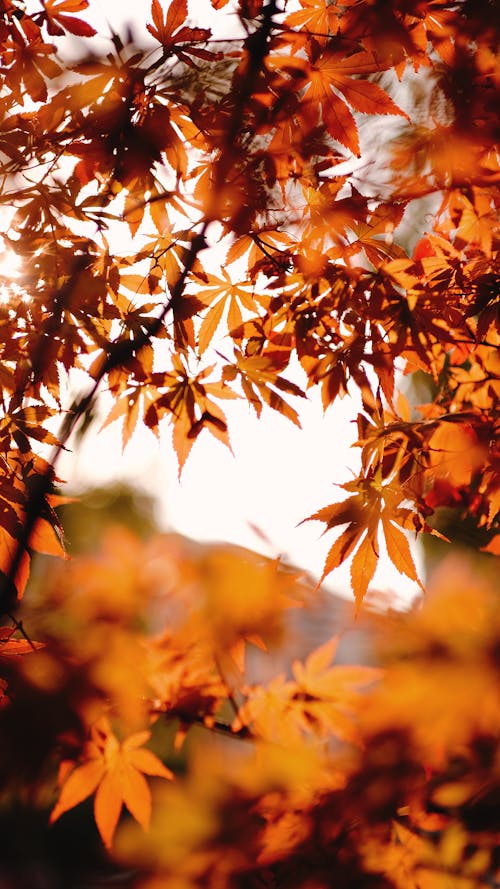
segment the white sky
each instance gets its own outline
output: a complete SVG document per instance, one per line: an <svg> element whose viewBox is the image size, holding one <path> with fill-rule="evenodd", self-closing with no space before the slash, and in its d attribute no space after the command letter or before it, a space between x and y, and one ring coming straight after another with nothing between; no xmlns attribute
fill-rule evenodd
<svg viewBox="0 0 500 889"><path fill-rule="evenodd" d="M121 457L121 427L117 422L96 435L97 423L83 441L76 444L74 453L65 455L58 465L58 473L76 489L117 479L128 479L154 495L158 499L160 524L200 540L226 540L273 555L280 554L319 577L326 555L335 538L332 532L321 538L323 525L313 522L297 527L300 521L320 508L340 498L343 493L335 484L349 481L358 464L358 450L349 448L356 437L355 419L358 407L349 397L339 402L323 416L319 393L313 389L307 401L295 399L293 403L301 418L302 430L266 407L259 421L246 402L225 402L221 405L227 414L234 456L206 432L196 441L179 483L169 430L165 429L160 445L148 429L138 429ZM90 0L91 15L84 15L103 34L107 33L106 19L120 34L124 22L133 22L137 38L143 38L150 8L149 0L138 0L132 5L116 0ZM392 591L400 602L407 602L418 593L418 587L396 571L383 553L372 587ZM190 9L195 23L215 28L224 16L224 11L215 13L208 0L191 0ZM330 578L326 586L350 596L349 566L338 569ZM103 418L107 412L103 402L100 411ZM267 540L260 536L252 526L257 526Z"/></svg>
<svg viewBox="0 0 500 889"><path fill-rule="evenodd" d="M259 550L270 556L281 555L316 576L320 575L327 552L336 537L332 532L321 538L323 525L313 521L296 527L305 517L343 496L343 492L334 485L349 480L358 463L358 450L348 446L356 437L352 421L356 413L355 403L347 397L324 414L316 391L309 400L300 404L301 431L277 413L266 410L259 421L245 402L228 402L223 405L227 415L234 455L205 431L195 444L179 481L169 430L164 428L160 444L148 430L138 427L122 456L120 425L116 423L96 434L97 424L71 454L64 455L58 466L58 473L77 489L86 485L103 484L115 479L128 479L158 498L160 525L200 540L225 540ZM416 585L397 572L383 553L372 587L392 591L401 602L410 600L418 591ZM330 576L327 586L350 596L349 569L341 567ZM267 539L268 543L252 526L256 526Z"/></svg>

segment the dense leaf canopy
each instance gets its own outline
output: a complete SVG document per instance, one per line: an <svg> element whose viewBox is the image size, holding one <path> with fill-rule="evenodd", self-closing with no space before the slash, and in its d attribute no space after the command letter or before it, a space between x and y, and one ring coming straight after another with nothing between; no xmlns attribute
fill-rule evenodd
<svg viewBox="0 0 500 889"><path fill-rule="evenodd" d="M51 823L92 796L97 828L114 861L140 886L289 889L340 886L464 889L500 884L499 622L491 569L499 553L499 305L498 4L492 0L211 0L223 36L214 35L188 0L152 1L143 37L96 34L89 0L3 0L0 15L0 194L4 252L0 275L0 566L2 583L0 765L8 796L52 808ZM124 448L137 426L147 427L169 448L168 427L181 472L198 437L208 433L230 448L225 401L243 398L259 418L272 409L299 427L301 398L317 388L326 411L338 398L360 393L357 421L360 473L342 486L344 493L309 517L333 533L321 580L349 559L358 612L373 577L382 543L397 570L419 583L407 535L438 535L444 509L471 523L486 568L448 563L410 616L382 620L386 668L334 664L335 639L268 681L257 682L248 666L248 646L269 650L284 638L287 609L305 606L314 593L292 569L249 553L222 547L193 552L168 535L143 542L121 530L103 540L100 552L66 561L63 529L55 512L65 498L57 476L59 456L91 425L97 397L106 389L113 399L105 424L120 422ZM20 612L33 552L62 557L28 592ZM82 395L68 397L76 374Z"/></svg>

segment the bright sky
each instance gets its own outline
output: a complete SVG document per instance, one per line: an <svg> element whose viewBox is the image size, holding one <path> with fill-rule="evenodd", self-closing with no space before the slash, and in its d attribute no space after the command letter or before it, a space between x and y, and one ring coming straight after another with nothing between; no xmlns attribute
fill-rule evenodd
<svg viewBox="0 0 500 889"><path fill-rule="evenodd" d="M98 423L59 464L58 473L75 488L122 479L131 480L153 494L158 500L161 525L201 540L225 540L256 549L273 556L280 554L319 577L326 555L335 538L332 532L321 539L323 526L315 522L298 525L308 515L341 497L343 492L335 485L349 480L358 463L358 450L349 448L356 436L357 405L347 397L323 415L318 392L313 391L307 401L294 402L302 423L302 431L273 411L265 408L259 421L246 402L226 402L222 405L227 415L234 456L205 431L195 444L180 480L168 430L159 444L147 429L137 430L122 457L120 426L115 424L96 435ZM150 7L148 0L139 0L132 6L117 0L89 0L93 15L88 17L100 33L106 33L106 18L119 33L124 23L132 21L138 38L143 37ZM372 587L393 592L400 602L408 602L418 591L418 587L396 571L383 553ZM208 0L194 0L189 6L196 23L215 27L223 15L214 12ZM331 576L327 585L345 595L350 594L349 569L341 567ZM103 402L99 409L103 418L107 412Z"/></svg>
<svg viewBox="0 0 500 889"><path fill-rule="evenodd" d="M95 434L96 427L60 462L58 472L75 487L108 482L113 479L128 479L154 495L158 499L160 524L201 540L225 540L262 551L271 556L279 555L319 576L328 550L334 539L333 533L321 538L323 526L315 521L296 527L308 515L341 497L343 492L334 485L351 479L350 467L356 468L359 451L348 448L356 436L352 420L356 412L351 398L337 404L324 415L316 393L300 406L301 431L279 415L269 410L258 421L246 403L226 403L233 455L206 432L194 445L180 481L168 430L164 430L160 445L149 430L138 428L122 456L119 425L115 424ZM378 589L391 590L404 602L419 592L415 585L397 572L383 553L373 586ZM329 579L328 586L347 596L350 590L348 569L340 568Z"/></svg>

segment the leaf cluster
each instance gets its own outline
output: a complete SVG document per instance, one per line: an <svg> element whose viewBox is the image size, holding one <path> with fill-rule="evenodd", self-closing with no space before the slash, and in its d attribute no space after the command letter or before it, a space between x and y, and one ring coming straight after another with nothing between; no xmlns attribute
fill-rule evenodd
<svg viewBox="0 0 500 889"><path fill-rule="evenodd" d="M169 779L174 775L146 745L157 724L175 725L176 746L198 730L242 742L220 770L217 739L190 756L185 778L160 786L147 840L127 825L117 839L118 859L139 869L147 887L328 887L336 871L340 885L465 888L498 884L498 625L488 584L454 571L456 604L443 574L435 594L405 622L405 645L373 693L368 687L379 675L366 667L332 666L333 641L267 682L256 683L245 669L247 646L271 647L284 633L283 612L306 596L294 573L254 555L216 548L205 554L178 552L169 537L143 544L121 534L104 541L100 554L66 564L57 475L59 455L90 425L101 389L113 399L105 424L120 422L124 448L139 426L160 438L168 425L181 472L197 439L207 431L230 449L226 401L242 398L259 418L270 408L300 427L300 401L317 388L325 411L340 397L358 394L359 474L340 487L347 495L310 516L338 534L326 557L321 580L350 558L353 593L359 610L374 575L382 544L398 570L419 584L407 533L439 535L439 511L452 508L475 524L480 547L494 560L499 552L499 283L498 25L493 4L434 0L298 0L240 0L236 8L211 0L217 15L235 22L233 38L220 40L189 15L187 0L152 1L148 45L114 34L108 52L94 49L89 0L44 0L36 12L23 0L5 0L0 11L0 211L4 257L0 272L0 629L2 778L32 794L58 766L60 790L52 821L93 794L95 821L106 846L111 848L123 807L146 829L151 819L151 794L146 777ZM64 559L28 606L29 630L17 614L35 551ZM387 170L379 183L369 183L370 139L382 117L389 137L377 150ZM425 203L435 208L411 249L403 232ZM429 382L423 404L413 404L400 390L424 374ZM80 55L68 51L68 34L82 39ZM83 395L68 398L74 377L83 380Z"/></svg>

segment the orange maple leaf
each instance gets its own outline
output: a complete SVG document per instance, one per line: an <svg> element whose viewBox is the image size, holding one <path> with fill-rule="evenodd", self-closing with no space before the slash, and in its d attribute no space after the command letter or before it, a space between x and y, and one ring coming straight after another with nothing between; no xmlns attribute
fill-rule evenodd
<svg viewBox="0 0 500 889"><path fill-rule="evenodd" d="M121 742L113 733L106 718L102 718L91 730L91 739L86 745L83 762L68 773L71 764L63 763L61 770L63 781L60 797L50 816L50 823L54 823L63 813L74 807L95 792L94 811L96 824L103 841L107 848L111 846L123 804L144 829L148 831L151 814L151 792L143 774L171 779L173 775L153 753L142 746L149 740L151 733L146 730L131 735Z"/></svg>
<svg viewBox="0 0 500 889"><path fill-rule="evenodd" d="M282 673L266 685L254 686L246 690L247 697L232 725L234 732L248 726L251 732L260 737L288 747L292 743L298 743L303 738L312 734L324 739L333 736L343 741L359 743L358 731L353 716L353 705L357 698L360 689L380 678L382 674L380 670L366 666L332 665L339 639L335 637L311 652L304 664L297 660L292 663L294 681L287 680Z"/></svg>
<svg viewBox="0 0 500 889"><path fill-rule="evenodd" d="M354 493L344 501L324 507L303 521L315 520L324 522L327 530L344 525L348 526L333 544L327 556L320 582L356 550L351 566L351 581L357 604L361 604L376 569L379 556L378 541L378 530L381 521L389 557L397 569L421 586L413 560L408 542L401 528L406 528L410 511L400 505L406 494L395 484L382 484L375 479L368 477L339 486Z"/></svg>
<svg viewBox="0 0 500 889"><path fill-rule="evenodd" d="M221 272L223 277L219 278L212 274L204 274L202 297L204 303L210 307L201 324L198 337L198 346L200 354L203 354L209 345L218 327L226 307L228 305L227 325L229 333L242 324L242 317L241 306L249 311L254 311L256 306L254 297L245 287L238 284L234 284L226 271L222 268Z"/></svg>
<svg viewBox="0 0 500 889"><path fill-rule="evenodd" d="M145 425L157 434L159 419L166 414L173 424L173 445L177 455L180 475L194 442L202 431L206 429L231 450L225 414L208 395L213 394L220 398L233 398L237 397L228 387L217 382L207 383L206 379L214 369L213 365L202 370L195 376L191 375L185 363L179 355L173 355L173 371L154 376L163 387L168 387L168 391L150 403L144 417Z"/></svg>
<svg viewBox="0 0 500 889"><path fill-rule="evenodd" d="M309 83L303 102L307 113L317 116L320 108L323 117L323 121L332 138L344 145L354 153L359 155L359 143L357 125L348 105L355 110L363 113L407 116L377 84L365 79L358 79L357 75L375 72L379 68L373 58L367 52L358 52L346 57L341 53L334 51L326 51L305 71ZM337 94L342 92L342 98Z"/></svg>
<svg viewBox="0 0 500 889"><path fill-rule="evenodd" d="M164 49L173 51L176 44L206 41L211 34L210 29L194 28L184 25L188 14L187 0L172 0L164 19L162 8L159 0L152 0L151 12L154 25L147 24L147 29L162 45ZM204 58L211 58L212 54L192 48L184 50ZM181 51L180 58L189 62Z"/></svg>
<svg viewBox="0 0 500 889"><path fill-rule="evenodd" d="M295 11L286 17L285 24L290 28L296 28L313 34L320 45L324 45L326 42L330 33L335 33L338 28L339 20L340 16L336 5L328 3L324 0L321 3L316 0L300 0L300 4L302 8Z"/></svg>
<svg viewBox="0 0 500 889"><path fill-rule="evenodd" d="M298 690L296 697L302 711L301 717L306 727L314 726L318 735L333 735L342 740L358 743L359 739L355 722L353 718L353 706L362 688L381 678L383 671L372 667L356 665L332 665L338 647L339 637L334 637L310 653L303 664L296 659L291 665Z"/></svg>

